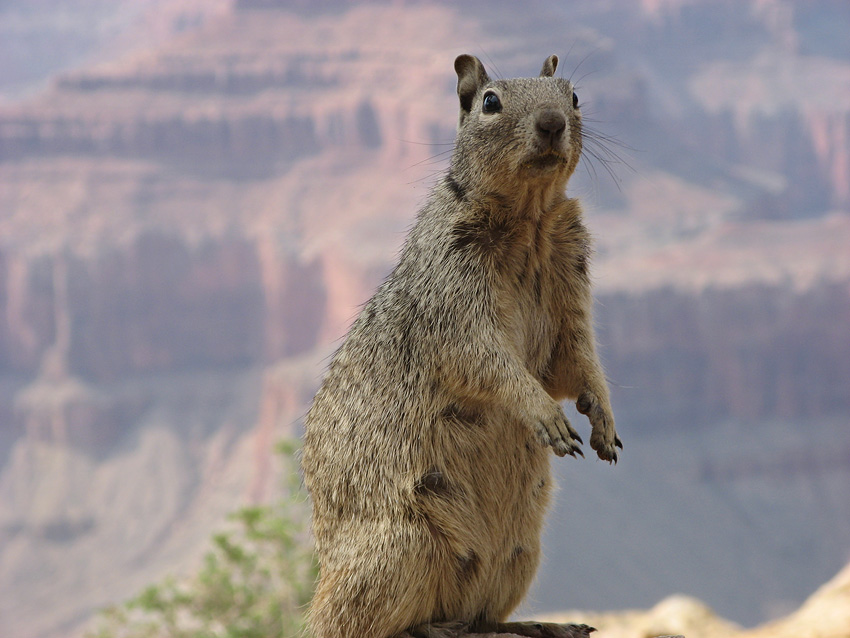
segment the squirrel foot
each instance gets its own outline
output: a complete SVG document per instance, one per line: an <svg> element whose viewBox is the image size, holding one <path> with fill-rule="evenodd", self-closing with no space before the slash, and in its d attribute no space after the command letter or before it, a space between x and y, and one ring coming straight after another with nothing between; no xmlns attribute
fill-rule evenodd
<svg viewBox="0 0 850 638"><path fill-rule="evenodd" d="M513 634L530 638L588 638L595 628L582 624L543 623L530 621L524 622L491 623L487 622L477 623L470 628L470 633L486 633Z"/></svg>
<svg viewBox="0 0 850 638"><path fill-rule="evenodd" d="M576 407L579 412L587 416L592 426L592 432L590 442L590 447L596 451L599 458L616 464L618 457L616 448L623 449L623 445L616 432L614 424L614 419L610 409L603 406L593 392L585 391L577 398Z"/></svg>
<svg viewBox="0 0 850 638"><path fill-rule="evenodd" d="M469 624L464 622L453 621L449 622L425 623L412 628L394 637L395 638L458 638L468 633Z"/></svg>
<svg viewBox="0 0 850 638"><path fill-rule="evenodd" d="M554 401L550 401L548 414L533 420L536 436L543 446L551 446L556 455L562 457L568 454L575 458L576 454L584 456L579 446L583 441L569 422L560 405Z"/></svg>

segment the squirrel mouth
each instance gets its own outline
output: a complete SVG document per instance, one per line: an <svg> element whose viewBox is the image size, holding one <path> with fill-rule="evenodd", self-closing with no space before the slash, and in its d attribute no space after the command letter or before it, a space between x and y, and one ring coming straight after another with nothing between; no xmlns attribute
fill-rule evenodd
<svg viewBox="0 0 850 638"><path fill-rule="evenodd" d="M535 170L541 170L552 169L567 163L567 158L560 154L553 151L547 151L528 159L522 164L523 168Z"/></svg>

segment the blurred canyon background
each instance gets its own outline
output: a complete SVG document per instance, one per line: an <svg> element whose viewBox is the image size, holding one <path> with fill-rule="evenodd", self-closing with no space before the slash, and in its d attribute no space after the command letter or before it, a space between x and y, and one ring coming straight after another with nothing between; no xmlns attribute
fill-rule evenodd
<svg viewBox="0 0 850 638"><path fill-rule="evenodd" d="M597 241L594 268L599 336L625 449L618 467L589 459L553 459L561 487L548 523L543 564L522 615L567 609L648 607L675 591L698 597L726 618L748 627L791 611L850 560L850 3L845 0L586 0L354 2L319 0L0 0L0 635L10 638L76 637L97 610L168 574L182 574L196 566L211 532L240 504L269 502L281 487L272 444L298 433L328 357L363 303L390 268L415 213L448 160L457 116L453 59L465 51L479 56L494 76L534 75L551 52L561 56L559 73L576 81L589 135L586 155L567 191L581 198ZM568 410L581 433L587 420Z"/></svg>

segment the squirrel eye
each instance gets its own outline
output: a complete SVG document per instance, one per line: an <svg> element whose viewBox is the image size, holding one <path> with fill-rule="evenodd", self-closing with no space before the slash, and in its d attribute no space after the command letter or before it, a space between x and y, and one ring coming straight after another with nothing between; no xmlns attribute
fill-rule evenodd
<svg viewBox="0 0 850 638"><path fill-rule="evenodd" d="M499 113L502 109L502 105L497 95L493 92L489 92L484 95L482 111L485 113Z"/></svg>
<svg viewBox="0 0 850 638"><path fill-rule="evenodd" d="M577 93L573 92L572 99L574 109L579 107L579 99L577 95Z"/></svg>

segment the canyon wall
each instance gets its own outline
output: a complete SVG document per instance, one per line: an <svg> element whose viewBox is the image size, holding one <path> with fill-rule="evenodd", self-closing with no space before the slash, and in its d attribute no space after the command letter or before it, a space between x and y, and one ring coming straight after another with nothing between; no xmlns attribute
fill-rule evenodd
<svg viewBox="0 0 850 638"><path fill-rule="evenodd" d="M585 158L569 189L583 199L597 243L595 266L598 334L627 451L616 475L586 466L567 469L553 520L562 522L579 510L589 532L576 531L590 557L617 543L601 503L629 493L615 529L638 528L606 580L553 533L540 581L547 592L559 592L558 573L582 569L597 593L620 605L690 586L727 614L749 623L770 615L771 606L800 599L827 576L823 568L850 547L850 531L833 516L850 464L838 427L850 413L850 283L849 52L829 23L850 24L842 3L821 2L817 17L801 2L534 3L519 16L511 3L350 3L296 4L247 0L191 24L144 54L65 71L46 90L0 108L0 592L0 634L49 637L74 633L98 606L124 598L163 574L188 570L225 514L242 503L267 501L279 488L272 442L296 432L328 357L363 303L391 266L408 226L452 148L456 111L452 59L461 52L478 53L496 75L529 74L553 51L577 82L586 117ZM682 549L684 582L641 562L640 555L664 558L651 525L629 523L661 514L658 493L688 515L669 547ZM722 425L749 441L782 430L781 442L743 457L699 442ZM774 544L755 541L745 510L757 510L786 534ZM747 560L739 591L704 565L713 550L720 566ZM794 494L821 482L822 501L806 502L806 526L794 514ZM758 587L793 566L795 586ZM195 2L169 6L166 16L197 15ZM717 532L704 548L691 541L700 529ZM536 596L549 607L570 605L553 593ZM798 422L808 428L809 442L785 431ZM776 476L792 481L794 489L769 487ZM675 460L659 468L657 448Z"/></svg>
<svg viewBox="0 0 850 638"><path fill-rule="evenodd" d="M805 421L845 413L848 408L847 380L850 376L850 362L845 355L850 349L850 334L844 327L850 319L850 281L823 281L801 291L782 285L751 284L731 289L708 289L696 294L671 288L656 289L639 296L623 293L600 296L598 306L598 326L609 376L615 387L618 402L630 420L647 429L694 428L729 419L745 422L772 419Z"/></svg>

